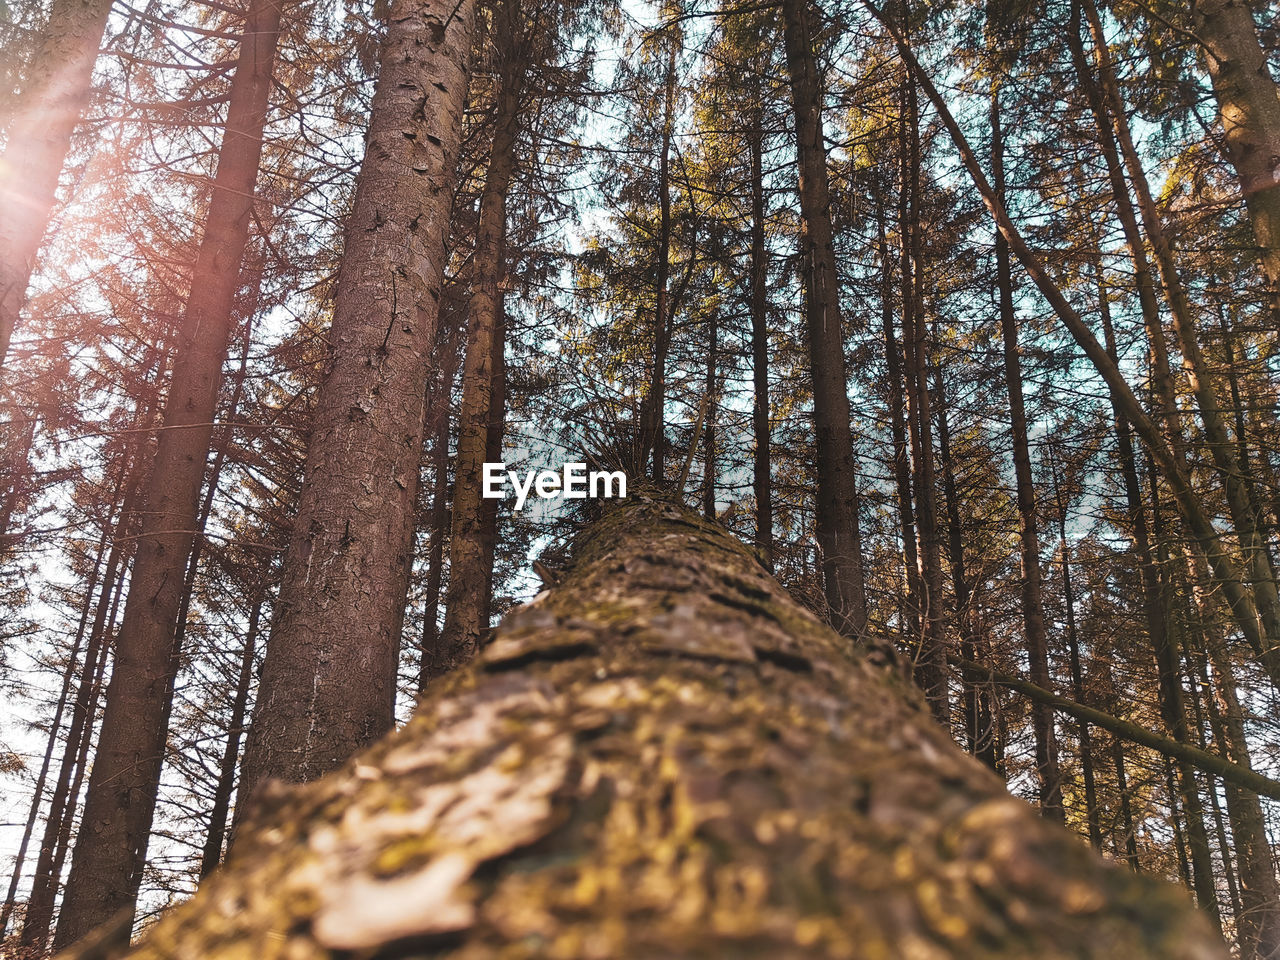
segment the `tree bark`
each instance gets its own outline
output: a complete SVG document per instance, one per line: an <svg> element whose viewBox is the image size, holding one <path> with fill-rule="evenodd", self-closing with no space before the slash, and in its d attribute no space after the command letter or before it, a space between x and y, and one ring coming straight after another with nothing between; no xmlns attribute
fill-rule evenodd
<svg viewBox="0 0 1280 960"><path fill-rule="evenodd" d="M1038 522L1026 415L1016 311L1008 241L998 230L995 239L999 311L1005 381L1010 417L1010 429L1018 515L1021 570L1021 602L1031 679L1045 690L1053 687L1048 658L1048 637L1044 613ZM1040 804L1045 815L1057 819L1064 819L1061 776L1052 711L1037 703L1032 710ZM990 98L992 187L1001 205L1005 200L1004 147L999 82L992 82Z"/></svg>
<svg viewBox="0 0 1280 960"><path fill-rule="evenodd" d="M932 402L929 392L929 353L923 294L924 290L921 223L921 148L918 104L915 83L909 75L902 86L901 183L899 218L901 250L902 326L907 424L910 441L919 569L916 581L920 632L913 640L913 674L941 725L948 724L950 711L946 669L946 642L941 533L937 507Z"/></svg>
<svg viewBox="0 0 1280 960"><path fill-rule="evenodd" d="M489 600L493 569L495 528L485 522L486 508L497 503L481 499L483 462L500 459L502 412L504 398L493 394L500 373L499 362L505 355L502 284L506 270L507 197L515 167L516 138L527 62L518 45L522 19L518 0L503 0L497 10L504 42L494 114L494 132L487 171L481 195L477 243L473 263L474 275L464 364L450 542L450 574L444 624L434 662L445 672L472 658L489 623Z"/></svg>
<svg viewBox="0 0 1280 960"><path fill-rule="evenodd" d="M753 391L752 423L755 446L753 460L753 485L756 523L755 544L767 569L773 570L773 522L769 370L768 280L769 262L765 231L765 202L763 176L763 106L758 102L753 106L748 140L751 172L750 299Z"/></svg>
<svg viewBox="0 0 1280 960"><path fill-rule="evenodd" d="M409 574L421 455L426 385L430 378L445 260L445 237L449 221L474 22L474 0L396 0L390 6L365 155L348 224L334 302L329 365L317 397L304 483L286 557L243 767L241 789L249 794L268 776L295 781L313 780L392 727L399 646Z"/></svg>
<svg viewBox="0 0 1280 960"><path fill-rule="evenodd" d="M796 134L801 218L801 258L805 289L806 330L813 384L813 415L816 445L817 495L817 537L821 555L824 589L832 620L840 632L857 637L866 631L867 614L856 474L854 466L842 319L834 248L821 109L821 91L813 47L810 0L783 0L784 43L789 74Z"/></svg>
<svg viewBox="0 0 1280 960"><path fill-rule="evenodd" d="M233 309L253 204L281 18L283 0L254 0L247 16L229 98L228 113L210 205L180 333L173 375L156 455L144 491L142 521L99 741L55 941L58 948L72 943L134 901L141 880L164 752L172 693L179 657L176 633L218 396L233 323Z"/></svg>
<svg viewBox="0 0 1280 960"><path fill-rule="evenodd" d="M1259 247L1259 258L1269 285L1273 322L1280 322L1280 94L1258 37L1251 6L1241 0L1197 0L1192 5L1194 28L1201 43L1219 109L1228 158L1237 171L1244 200Z"/></svg>
<svg viewBox="0 0 1280 960"><path fill-rule="evenodd" d="M321 782L278 791L264 801L224 868L207 879L197 896L155 924L130 956L137 960L243 957L335 958L341 956L533 957L706 956L810 958L876 956L1110 958L1225 959L1221 942L1175 888L1106 863L1066 831L1007 794L1001 781L949 741L908 685L849 652L849 644L789 598L742 544L674 502L640 492L579 536L565 580L507 618L476 663L433 687L411 723Z"/></svg>
<svg viewBox="0 0 1280 960"><path fill-rule="evenodd" d="M17 100L4 151L0 158L0 367L4 363L54 205L56 189L74 131L88 103L93 70L112 6L111 0L57 0L52 4L49 20L33 63L35 72Z"/></svg>
<svg viewBox="0 0 1280 960"><path fill-rule="evenodd" d="M424 596L418 687L419 694L423 693L430 680L444 672L445 668L441 655L438 619L444 563L444 545L451 527L451 502L449 494L449 458L452 392L459 361L459 342L462 332L456 331L446 338L443 348L444 365L427 400L427 416L434 421L430 428L433 439L431 462L433 472L427 555L427 573Z"/></svg>
<svg viewBox="0 0 1280 960"><path fill-rule="evenodd" d="M669 288L671 233L670 156L674 122L676 82L676 42L670 37L664 85L664 109L659 158L659 232L656 265L654 320L654 363L650 385L642 406L642 463L652 451L652 480L662 484L665 474L665 409L666 363L670 345L672 304Z"/></svg>

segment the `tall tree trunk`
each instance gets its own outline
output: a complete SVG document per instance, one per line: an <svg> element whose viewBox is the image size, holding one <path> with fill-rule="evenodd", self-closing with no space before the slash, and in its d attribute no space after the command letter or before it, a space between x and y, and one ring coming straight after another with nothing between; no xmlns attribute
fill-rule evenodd
<svg viewBox="0 0 1280 960"><path fill-rule="evenodd" d="M642 406L642 461L652 452L652 480L662 484L665 474L665 425L666 363L670 345L672 304L669 288L671 235L671 189L670 155L674 124L677 43L670 38L664 85L664 109L659 158L659 230L656 268L654 322L654 362L649 390Z"/></svg>
<svg viewBox="0 0 1280 960"><path fill-rule="evenodd" d="M704 472L702 496L703 502L703 515L710 520L716 520L716 409L718 350L718 329L716 313L712 311L708 318L708 344L705 369L704 394L705 414L702 425L704 445Z"/></svg>
<svg viewBox="0 0 1280 960"><path fill-rule="evenodd" d="M748 139L751 173L750 299L753 391L753 409L752 416L754 443L753 470L753 489L755 501L755 545L767 569L773 570L773 524L770 415L768 294L769 259L765 233L765 202L763 176L763 150L762 107L758 101L752 108Z"/></svg>
<svg viewBox="0 0 1280 960"><path fill-rule="evenodd" d="M112 6L111 0L55 0L36 55L32 58L33 74L16 102L4 152L0 157L0 367L4 363L55 201L55 193L73 133L89 101L92 74Z"/></svg>
<svg viewBox="0 0 1280 960"><path fill-rule="evenodd" d="M724 530L656 494L624 500L577 541L568 574L552 591L508 617L475 666L436 686L408 726L319 783L276 794L196 897L161 920L130 955L135 960L291 955L319 958L429 951L448 957L540 957L559 943L566 955L631 956L899 957L927 946L931 957L971 957L978 942L984 958L1046 956L1180 960L1225 959L1225 948L1175 888L1106 863L1072 836L1008 795L999 779L957 748L895 677L847 654L847 643L797 605Z"/></svg>
<svg viewBox="0 0 1280 960"><path fill-rule="evenodd" d="M502 285L506 270L506 202L515 166L516 139L527 60L518 47L521 18L518 0L503 0L497 11L502 23L501 36L508 38L503 54L494 117L494 136L481 197L477 244L473 261L474 285L470 304L459 423L450 545L450 574L444 626L439 640L440 650L434 659L446 672L473 657L489 619L488 601L493 571L493 529L486 529L484 505L497 503L481 499L483 462L501 459L501 430L503 397L494 397L494 387L502 377L499 362L504 355Z"/></svg>
<svg viewBox="0 0 1280 960"><path fill-rule="evenodd" d="M1023 387L1023 379L1008 240L997 230L995 241L999 310L1005 380L1009 408L1019 530L1021 569L1021 602L1031 679L1050 691L1053 687L1048 658L1048 637L1044 614L1040 544ZM1032 709L1040 806L1045 815L1057 819L1064 817L1058 747L1051 708L1037 703ZM1004 149L999 81L991 83L990 99L992 187L1000 204L1005 202Z"/></svg>
<svg viewBox="0 0 1280 960"><path fill-rule="evenodd" d="M903 387L903 363L893 316L893 277L886 234L885 212L881 207L877 239L881 268L881 324L886 360L887 398L893 447L893 470L898 507L899 527L906 581L906 604L904 630L914 645L919 642L921 626L920 609L921 577L911 479L912 475L905 417L906 404ZM900 226L905 218L899 215ZM957 609L959 605L959 595L957 591Z"/></svg>
<svg viewBox="0 0 1280 960"><path fill-rule="evenodd" d="M821 91L813 45L815 33L810 22L813 13L808 0L783 0L784 43L790 80L796 136L801 218L801 258L805 289L806 331L813 385L813 415L816 444L817 496L817 539L821 554L825 595L834 625L842 633L857 637L866 631L867 614L856 473L854 467L842 318L834 249L821 108Z"/></svg>
<svg viewBox="0 0 1280 960"><path fill-rule="evenodd" d="M1269 285L1273 322L1280 323L1280 93L1258 38L1251 5L1243 0L1196 0L1191 5L1196 36L1200 40L1219 109L1219 117L1224 129L1226 152L1239 177L1241 189L1259 247L1260 260Z"/></svg>
<svg viewBox="0 0 1280 960"><path fill-rule="evenodd" d="M265 584L260 584L252 602L227 729L227 739L220 762L218 774L200 866L201 880L208 875L221 863L239 758L239 748L244 730L262 608L265 603Z"/></svg>
<svg viewBox="0 0 1280 960"><path fill-rule="evenodd" d="M317 397L304 483L286 557L243 766L241 788L247 797L268 776L297 782L316 778L392 727L399 647L410 568L424 421L424 396L430 376L445 262L445 240L456 179L456 163L474 23L474 0L392 0L364 160L359 174L334 299L330 363Z"/></svg>
<svg viewBox="0 0 1280 960"><path fill-rule="evenodd" d="M144 494L143 518L99 740L55 941L57 948L74 942L135 901L142 875L163 758L174 681L179 660L176 633L216 407L233 321L233 310L249 228L284 0L254 0L247 16L229 98L228 113L209 210L187 302L159 444Z"/></svg>
<svg viewBox="0 0 1280 960"><path fill-rule="evenodd" d="M1076 616L1069 541L1067 537L1067 520L1068 504L1060 485L1058 467L1055 463L1052 470L1054 493L1057 507L1060 561L1066 621L1066 636L1072 682L1073 695L1078 702L1087 704L1088 698L1085 688ZM1092 738L1088 722L1082 718L1079 722L1079 750L1086 811L1086 820L1091 844L1098 850L1102 850L1102 838L1096 787Z"/></svg>
<svg viewBox="0 0 1280 960"><path fill-rule="evenodd" d="M934 382L942 476L942 486L948 526L948 558L952 575L955 619L959 634L962 658L971 662L982 662L987 652L980 640L973 600L974 591L966 562L960 498L956 482L946 395L940 370L935 367ZM992 684L965 677L963 681L964 725L969 751L997 774L1001 774L1002 766L999 756L999 741L992 704L994 693Z"/></svg>
<svg viewBox="0 0 1280 960"><path fill-rule="evenodd" d="M446 672L438 636L438 618L444 562L444 545L451 526L451 499L449 495L449 477L450 419L452 391L459 363L459 343L461 330L447 338L443 353L444 365L427 400L426 409L428 417L434 421L430 428L433 439L431 463L433 472L427 555L427 575L424 593L423 620L418 687L419 694L423 693L431 679Z"/></svg>
<svg viewBox="0 0 1280 960"><path fill-rule="evenodd" d="M909 76L903 86L899 230L901 243L902 329L908 428L911 446L920 573L917 579L920 630L913 653L914 678L923 691L936 718L944 725L949 722L949 697L947 688L945 614L941 553L941 529L937 510L931 400L928 382L929 364L923 293L924 288L921 223L921 151L918 107L914 83Z"/></svg>
<svg viewBox="0 0 1280 960"><path fill-rule="evenodd" d="M1120 809L1119 824L1123 832L1123 856L1132 870L1137 872L1141 869L1137 844L1137 836L1132 801L1129 788L1124 745L1120 737L1113 734L1110 738L1110 754L1115 776ZM1109 657L1100 659L1100 680L1105 693L1105 708L1114 715L1120 716L1116 687ZM1115 844L1117 856L1120 854L1120 844Z"/></svg>

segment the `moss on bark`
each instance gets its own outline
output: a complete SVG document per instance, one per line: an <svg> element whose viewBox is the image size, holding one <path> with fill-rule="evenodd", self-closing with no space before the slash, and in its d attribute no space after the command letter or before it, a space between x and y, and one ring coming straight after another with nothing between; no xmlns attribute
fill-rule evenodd
<svg viewBox="0 0 1280 960"><path fill-rule="evenodd" d="M135 958L532 958L703 957L962 958L1213 958L1226 952L1181 891L1098 859L1080 839L1041 818L934 724L912 686L854 655L845 641L791 600L742 544L675 504L641 494L609 513L587 532L562 583L510 614L473 665L432 685L412 722L320 782L276 791L246 826L226 866L206 880L196 898L165 916L129 955Z"/></svg>

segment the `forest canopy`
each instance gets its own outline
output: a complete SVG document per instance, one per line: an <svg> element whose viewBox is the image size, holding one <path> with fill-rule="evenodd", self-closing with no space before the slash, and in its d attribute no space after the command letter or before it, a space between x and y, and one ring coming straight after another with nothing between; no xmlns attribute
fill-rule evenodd
<svg viewBox="0 0 1280 960"><path fill-rule="evenodd" d="M579 569L568 546L599 522L601 502L548 495L534 474L625 476L629 494L672 498L740 539L755 563L954 741L1020 798L1122 869L1176 884L1241 958L1280 958L1280 736L1280 91L1280 11L1272 0L996 0L938 3L813 0L377 0L12 0L0 4L0 769L0 856L8 869L0 932L5 955L34 958L71 945L110 919L138 933L215 871L255 808L289 784L316 782L435 702L502 640L496 624ZM506 497L486 497L488 464L510 471Z"/></svg>

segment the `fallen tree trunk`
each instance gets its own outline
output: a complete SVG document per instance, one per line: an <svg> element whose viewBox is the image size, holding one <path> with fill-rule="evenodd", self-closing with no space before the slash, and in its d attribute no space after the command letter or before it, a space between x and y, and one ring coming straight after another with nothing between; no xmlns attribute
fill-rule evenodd
<svg viewBox="0 0 1280 960"><path fill-rule="evenodd" d="M1084 843L1007 793L1001 781L953 744L906 681L849 653L849 644L790 599L747 550L721 529L670 502L640 495L609 511L577 544L572 566L557 586L510 614L472 666L432 684L412 722L320 782L265 792L223 868L205 880L197 896L159 921L129 955L135 958L532 957L851 957L1226 958L1225 950L1181 891L1099 859ZM69 957L103 956L87 946Z"/></svg>

